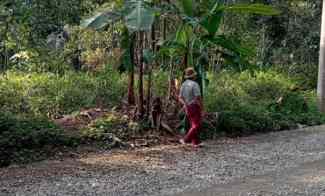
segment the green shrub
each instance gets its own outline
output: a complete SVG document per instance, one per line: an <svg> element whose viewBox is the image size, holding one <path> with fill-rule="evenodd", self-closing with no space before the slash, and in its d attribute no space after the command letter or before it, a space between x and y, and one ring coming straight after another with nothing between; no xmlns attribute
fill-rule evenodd
<svg viewBox="0 0 325 196"><path fill-rule="evenodd" d="M6 111L10 111L14 113L30 113L40 115L52 115L69 113L84 108L100 105L109 105L118 103L126 91L126 86L125 82L119 74L109 69L107 69L101 73L95 74L69 72L62 76L60 76L50 73L33 73L7 72L6 75L0 76L0 109Z"/></svg>
<svg viewBox="0 0 325 196"><path fill-rule="evenodd" d="M276 65L275 64L274 69L286 75L291 78L295 79L300 87L307 90L313 90L317 88L318 67L318 65L316 64L293 64L291 65Z"/></svg>
<svg viewBox="0 0 325 196"><path fill-rule="evenodd" d="M153 93L155 96L166 97L166 96L168 93L168 73L166 71L160 70L158 71L154 71L153 74Z"/></svg>
<svg viewBox="0 0 325 196"><path fill-rule="evenodd" d="M241 85L244 91L252 98L256 100L273 100L281 96L285 93L292 87L296 84L288 78L284 76L281 74L271 71L264 72L260 71L255 71L252 75L251 73L246 71L246 72L241 73L238 79L240 82L241 80Z"/></svg>
<svg viewBox="0 0 325 196"><path fill-rule="evenodd" d="M74 139L64 136L63 131L47 119L43 118L29 117L18 117L13 115L9 113L3 113L0 117L0 167L8 165L11 162L19 162L22 160L28 161L34 156L34 152L38 151L38 152L42 151L45 146L49 146L53 147L58 146L70 146L76 143Z"/></svg>
<svg viewBox="0 0 325 196"><path fill-rule="evenodd" d="M298 91L297 85L296 81L285 76L285 75L268 70L268 71L243 72L241 73L223 72L217 76L210 76L210 83L205 98L205 102L206 110L212 112L220 112L219 124L217 130L231 135L246 134L257 132L274 131L296 128L299 124L308 125L317 125L325 122L324 116L317 111L315 100L316 95L312 92L308 92Z"/></svg>
<svg viewBox="0 0 325 196"><path fill-rule="evenodd" d="M102 118L100 118L94 121L86 128L82 131L82 137L86 139L95 140L105 140L107 135L110 136L110 134L112 134L117 137L121 139L127 139L130 135L128 124L128 117L126 116L123 117L116 113L110 113L112 114L108 114Z"/></svg>
<svg viewBox="0 0 325 196"><path fill-rule="evenodd" d="M270 129L273 129L272 120L269 115L269 113L265 111L263 107L258 107L249 105L239 107L235 110L231 110L223 111L220 116L218 128L223 131L231 135L236 134L234 135L249 134L255 132L266 131L270 131Z"/></svg>
<svg viewBox="0 0 325 196"><path fill-rule="evenodd" d="M271 111L275 112L279 112L281 113L290 115L291 114L297 114L304 113L308 112L309 109L308 108L307 102L302 93L296 92L287 92L281 96L278 97L280 97L277 101L270 105L268 109Z"/></svg>
<svg viewBox="0 0 325 196"><path fill-rule="evenodd" d="M25 97L25 93L26 86L24 82L19 78L15 77L9 80L6 76L0 76L0 110L3 111L21 111L24 107Z"/></svg>
<svg viewBox="0 0 325 196"><path fill-rule="evenodd" d="M122 74L122 75L116 71L113 71L111 67L107 65L104 71L99 73L95 75L97 83L97 100L101 100L105 105L110 105L117 104L121 102L121 98L127 93L127 76Z"/></svg>
<svg viewBox="0 0 325 196"><path fill-rule="evenodd" d="M249 95L245 92L240 83L245 81L238 80L239 74L233 74L229 72L223 72L217 76L210 76L209 78L210 82L205 92L204 98L206 110L210 112L222 111L235 108L239 105L245 103L250 99Z"/></svg>

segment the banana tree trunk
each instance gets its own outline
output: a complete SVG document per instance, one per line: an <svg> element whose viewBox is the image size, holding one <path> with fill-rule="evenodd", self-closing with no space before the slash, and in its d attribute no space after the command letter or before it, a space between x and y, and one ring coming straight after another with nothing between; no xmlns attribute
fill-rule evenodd
<svg viewBox="0 0 325 196"><path fill-rule="evenodd" d="M131 40L130 52L131 60L131 70L129 70L128 77L128 104L130 105L134 105L135 103L134 86L134 68L135 62L134 57L135 51L134 53L135 47L135 43L134 45L136 38L135 40L135 35L134 35Z"/></svg>
<svg viewBox="0 0 325 196"><path fill-rule="evenodd" d="M129 70L128 77L128 104L130 105L134 105L135 103L134 88L134 70L130 71Z"/></svg>
<svg viewBox="0 0 325 196"><path fill-rule="evenodd" d="M325 0L323 0L322 18L321 33L320 47L319 62L318 84L317 93L318 102L319 110L324 113L325 113Z"/></svg>
<svg viewBox="0 0 325 196"><path fill-rule="evenodd" d="M139 35L139 51L140 55L139 60L139 101L138 108L140 120L144 115L144 91L143 80L144 72L143 68L144 62L143 52L144 38L144 32L140 32Z"/></svg>
<svg viewBox="0 0 325 196"><path fill-rule="evenodd" d="M152 78L153 63L152 65L148 65L148 78L147 95L147 100L146 111L146 115L148 118L150 114L151 98ZM151 44L152 52L155 53L155 48L156 44L155 42L156 38L155 33L155 25L154 23L151 32Z"/></svg>

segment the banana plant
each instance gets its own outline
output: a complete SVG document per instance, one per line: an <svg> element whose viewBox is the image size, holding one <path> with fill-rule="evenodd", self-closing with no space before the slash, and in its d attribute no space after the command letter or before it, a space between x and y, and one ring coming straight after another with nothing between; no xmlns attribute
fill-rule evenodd
<svg viewBox="0 0 325 196"><path fill-rule="evenodd" d="M153 23L155 19L155 10L151 7L150 3L144 0L123 0L125 1L118 6L114 2L111 6L100 8L98 12L91 17L82 21L81 26L87 28L92 28L98 30L104 30L110 26L111 26L118 22L122 22L129 30L131 32L149 31L152 27Z"/></svg>
<svg viewBox="0 0 325 196"><path fill-rule="evenodd" d="M172 51L179 51L176 54L180 55L184 59L183 64L184 67L190 66L194 66L198 74L198 82L201 88L202 95L204 95L205 87L208 83L206 76L206 71L205 67L208 63L208 49L214 49L228 62L239 67L244 64L247 64L245 57L249 56L250 51L239 44L230 39L225 35L219 32L221 22L226 12L235 12L265 15L276 15L280 12L271 7L261 4L236 4L228 6L218 0L206 0L199 3L195 0L177 0L178 10L178 14L182 21L182 24L176 32L173 38L164 43L165 48L162 51L166 53L172 53ZM182 128L185 129L186 125L186 119L184 119L181 124ZM171 58L175 58L175 52Z"/></svg>
<svg viewBox="0 0 325 196"><path fill-rule="evenodd" d="M163 52L170 50L177 51L179 55L183 57L183 67L194 66L197 71L198 71L200 80L198 81L201 85L202 92L204 88L204 85L207 81L205 75L205 65L203 65L201 60L204 56L208 56L208 49L215 49L220 55L222 57L231 64L235 65L239 67L247 63L245 58L250 55L250 51L226 36L225 34L219 33L220 25L226 12L233 12L250 14L269 15L275 15L279 14L279 11L270 6L262 4L240 4L226 5L218 0L208 0L203 3L203 5L194 0L178 0L177 3L179 19L181 18L182 23L173 37L165 42ZM200 9L200 6L204 6L206 9Z"/></svg>
<svg viewBox="0 0 325 196"><path fill-rule="evenodd" d="M154 22L155 18L156 12L151 6L150 2L143 0L125 0L118 6L112 6L105 9L96 14L92 17L83 21L82 26L89 28L93 28L97 30L104 30L110 26L118 22L122 23L124 27L123 28L122 41L121 46L123 50L122 60L121 67L120 65L121 70L127 70L129 74L128 97L128 101L130 105L134 104L134 69L135 64L134 59L135 50L134 43L136 41L135 36L136 32L141 35L143 32L150 31ZM139 62L140 72L140 84L142 84L143 74L142 66L143 62ZM140 98L140 102L143 100L143 88L140 87ZM141 110L143 104L140 103L140 110Z"/></svg>

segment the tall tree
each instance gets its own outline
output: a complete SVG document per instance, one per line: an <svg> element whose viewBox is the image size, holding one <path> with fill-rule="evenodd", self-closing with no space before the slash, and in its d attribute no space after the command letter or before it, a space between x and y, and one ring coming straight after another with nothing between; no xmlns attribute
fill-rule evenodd
<svg viewBox="0 0 325 196"><path fill-rule="evenodd" d="M321 112L325 112L325 0L323 0L322 18L321 33L320 47L319 62L318 84L317 92L318 102L319 108Z"/></svg>

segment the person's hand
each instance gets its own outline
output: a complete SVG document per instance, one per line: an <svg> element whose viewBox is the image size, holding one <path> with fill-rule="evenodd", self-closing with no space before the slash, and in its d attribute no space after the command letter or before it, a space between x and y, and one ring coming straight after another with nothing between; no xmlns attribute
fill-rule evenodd
<svg viewBox="0 0 325 196"><path fill-rule="evenodd" d="M186 115L186 107L184 106L182 106L178 113L178 115L184 114L185 113Z"/></svg>
<svg viewBox="0 0 325 196"><path fill-rule="evenodd" d="M184 104L183 108L186 115L188 115L188 111L186 106Z"/></svg>
<svg viewBox="0 0 325 196"><path fill-rule="evenodd" d="M209 114L206 112L202 111L201 116L203 118L207 116Z"/></svg>

